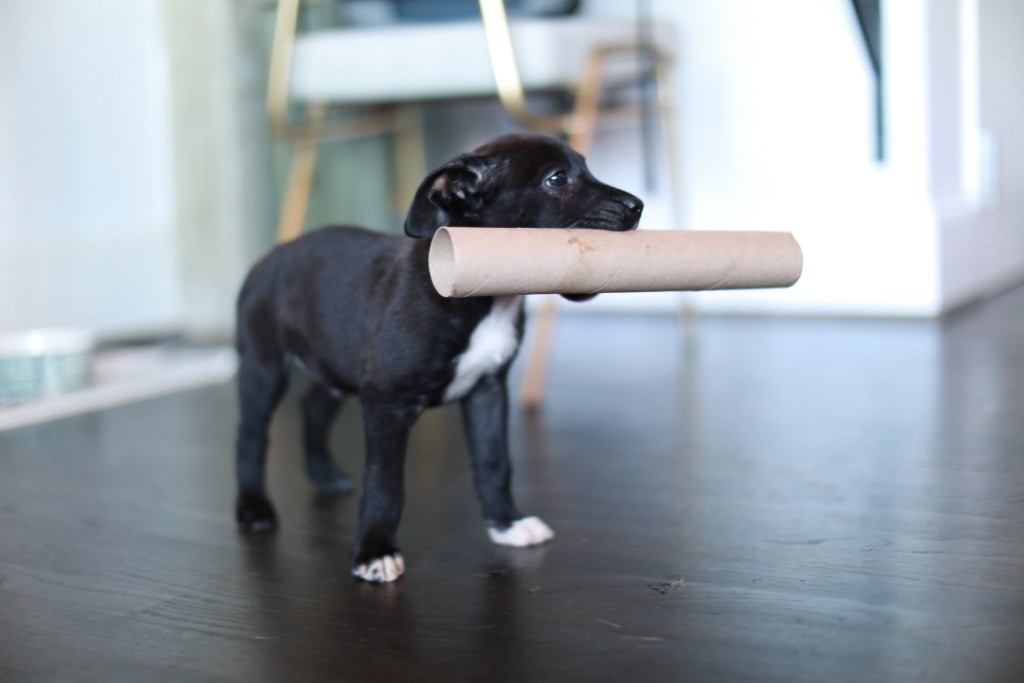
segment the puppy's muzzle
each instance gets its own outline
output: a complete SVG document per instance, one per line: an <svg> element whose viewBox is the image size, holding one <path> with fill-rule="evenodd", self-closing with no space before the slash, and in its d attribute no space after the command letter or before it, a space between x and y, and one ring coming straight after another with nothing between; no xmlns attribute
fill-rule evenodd
<svg viewBox="0 0 1024 683"><path fill-rule="evenodd" d="M637 228L644 206L643 202L638 198L626 192L609 188L610 192L606 194L588 213L583 219L577 222L579 226L616 231L627 231Z"/></svg>

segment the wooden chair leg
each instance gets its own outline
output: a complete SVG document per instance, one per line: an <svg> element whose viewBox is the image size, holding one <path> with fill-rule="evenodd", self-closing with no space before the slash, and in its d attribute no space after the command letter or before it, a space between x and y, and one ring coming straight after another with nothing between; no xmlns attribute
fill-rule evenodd
<svg viewBox="0 0 1024 683"><path fill-rule="evenodd" d="M552 338L558 315L558 296L550 295L545 297L536 320L536 333L528 350L523 384L521 389L520 400L525 409L532 412L538 410L543 398ZM575 150L584 155L588 152L594 136L599 112L599 103L606 53L596 51L588 60L584 75L575 95L574 111L571 119L573 123L568 142Z"/></svg>
<svg viewBox="0 0 1024 683"><path fill-rule="evenodd" d="M301 234L308 208L319 147L314 143L304 143L294 147L286 191L281 212L278 230L278 242L282 243L293 240Z"/></svg>
<svg viewBox="0 0 1024 683"><path fill-rule="evenodd" d="M674 226L684 226L683 205L685 198L683 172L680 161L681 152L675 92L666 60L660 58L656 63L656 80L661 129L668 170L668 180L672 205L671 214ZM700 319L691 293L681 291L680 295L679 319L682 343L685 350L695 349L698 338Z"/></svg>
<svg viewBox="0 0 1024 683"><path fill-rule="evenodd" d="M403 219L421 182L427 173L422 115L422 105L404 105L397 108L394 114L394 153L396 188L394 199L396 206L395 214Z"/></svg>
<svg viewBox="0 0 1024 683"><path fill-rule="evenodd" d="M286 191L282 205L278 229L278 242L283 243L297 238L302 232L309 204L320 144L312 138L294 144ZM323 121L327 111L323 105L309 105L306 110L307 119L311 126L319 126Z"/></svg>
<svg viewBox="0 0 1024 683"><path fill-rule="evenodd" d="M557 321L558 309L558 297L548 296L542 305L536 322L537 330L527 354L525 374L520 398L525 409L532 411L538 410L542 401L553 333ZM599 103L606 58L618 48L595 52L588 61L584 75L578 88L572 120L574 124L569 140L571 146L582 154L586 154L592 142L599 114ZM669 182L673 197L673 217L679 226L681 216L679 194L680 167L678 161L677 137L671 76L665 60L658 55L655 72L658 94L658 103L664 146L667 150ZM688 339L692 336L697 320L695 311L684 300L681 309L681 320Z"/></svg>
<svg viewBox="0 0 1024 683"><path fill-rule="evenodd" d="M551 344L558 311L558 297L554 295L545 296L535 320L536 330L529 350L520 397L521 402L526 410L531 411L538 410L543 397Z"/></svg>

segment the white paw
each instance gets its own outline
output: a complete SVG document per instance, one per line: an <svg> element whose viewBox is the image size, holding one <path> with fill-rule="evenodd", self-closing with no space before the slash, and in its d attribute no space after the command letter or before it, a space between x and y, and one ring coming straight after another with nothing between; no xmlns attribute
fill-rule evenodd
<svg viewBox="0 0 1024 683"><path fill-rule="evenodd" d="M368 582L380 583L396 581L404 572L405 567L402 555L397 553L379 558L367 563L356 566L352 571L353 575Z"/></svg>
<svg viewBox="0 0 1024 683"><path fill-rule="evenodd" d="M502 530L491 528L487 529L491 539L495 544L519 547L531 546L550 541L554 536L554 532L538 517L532 516L519 519L507 528Z"/></svg>

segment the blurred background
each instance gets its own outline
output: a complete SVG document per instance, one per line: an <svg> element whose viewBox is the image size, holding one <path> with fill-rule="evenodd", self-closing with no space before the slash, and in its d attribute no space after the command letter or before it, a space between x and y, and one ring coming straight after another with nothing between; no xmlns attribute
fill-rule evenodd
<svg viewBox="0 0 1024 683"><path fill-rule="evenodd" d="M587 156L597 177L637 193L649 203L642 229L792 230L804 248L805 276L790 290L685 295L697 311L785 314L933 317L1024 280L1024 4L1016 0L776 0L583 0L578 3L507 3L512 20L597 22L656 36L667 58L661 101L666 114L599 119ZM233 301L247 268L276 240L296 144L268 127L266 103L277 3L264 0L6 0L0 4L0 332L48 326L87 326L105 339L182 335L197 339L227 339L233 326ZM402 223L403 171L429 168L499 132L524 128L491 93L454 94L410 93L401 110L416 134L408 139L384 130L320 143L303 227L349 222L394 232ZM388 82L428 55L452 85L472 56L447 30L483 32L475 2L341 1L302 3L295 36L326 30L437 32L426 47L409 37L362 53L362 67L334 77ZM601 296L573 311L678 310L683 295ZM515 42L515 54L559 59L548 46ZM530 106L556 108L560 94L540 91ZM418 163L396 167L396 148L418 155ZM290 117L309 115L308 103L288 103Z"/></svg>

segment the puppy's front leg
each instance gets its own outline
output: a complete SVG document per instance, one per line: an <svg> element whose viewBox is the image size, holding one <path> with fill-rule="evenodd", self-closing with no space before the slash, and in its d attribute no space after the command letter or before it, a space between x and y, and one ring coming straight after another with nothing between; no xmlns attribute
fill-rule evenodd
<svg viewBox="0 0 1024 683"><path fill-rule="evenodd" d="M511 467L508 449L507 429L508 417L508 396L505 375L503 374L485 376L469 394L462 399L461 406L465 431L472 458L475 485L491 540L497 544L523 547L542 543L552 539L555 533L538 517L522 517L515 506L511 491Z"/></svg>
<svg viewBox="0 0 1024 683"><path fill-rule="evenodd" d="M354 564L353 575L364 580L374 582L389 582L398 579L404 571L404 562L396 543L396 536L404 502L404 466L409 433L421 411L419 407L378 403L364 399L363 404L366 445L366 466L364 478L364 491L360 509L360 526L353 550Z"/></svg>

